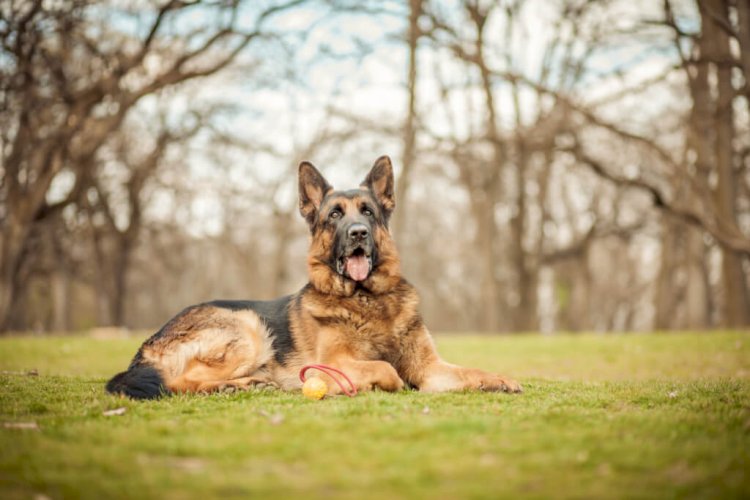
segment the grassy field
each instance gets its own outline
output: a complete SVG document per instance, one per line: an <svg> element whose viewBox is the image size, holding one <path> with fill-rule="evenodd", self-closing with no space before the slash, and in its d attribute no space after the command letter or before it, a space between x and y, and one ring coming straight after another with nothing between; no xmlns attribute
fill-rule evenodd
<svg viewBox="0 0 750 500"><path fill-rule="evenodd" d="M0 338L0 498L206 498L224 497L395 498L749 498L750 486L750 335L739 333L698 334L481 337L477 336L439 336L438 345L447 360L513 375L524 384L524 395L465 393L437 395L372 393L313 402L296 393L263 391L207 396L180 396L152 402L134 402L105 394L102 386L108 376L125 367L141 339L99 340L84 338ZM123 415L105 416L104 411L125 407Z"/></svg>

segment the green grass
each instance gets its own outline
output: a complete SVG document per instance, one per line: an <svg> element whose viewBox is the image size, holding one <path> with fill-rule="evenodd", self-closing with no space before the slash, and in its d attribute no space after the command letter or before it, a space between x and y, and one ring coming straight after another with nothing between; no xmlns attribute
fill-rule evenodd
<svg viewBox="0 0 750 500"><path fill-rule="evenodd" d="M439 336L438 346L446 359L515 376L525 385L523 395L468 393L435 395L371 393L312 402L295 393L264 391L206 396L180 396L152 402L132 402L103 393L105 378L125 367L141 340L95 340L82 337L0 338L0 423L36 422L38 430L0 428L0 498L32 498L39 493L54 498L213 498L218 497L403 498L648 498L695 497L748 498L750 487L750 335L741 333L698 334L481 337L477 336ZM124 406L127 410L123 416L102 416L103 411ZM39 377L21 374L29 369L38 369Z"/></svg>

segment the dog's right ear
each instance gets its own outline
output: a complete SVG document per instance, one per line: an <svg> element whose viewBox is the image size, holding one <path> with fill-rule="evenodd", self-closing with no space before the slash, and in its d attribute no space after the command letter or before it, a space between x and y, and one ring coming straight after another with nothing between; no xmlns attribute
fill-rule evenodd
<svg viewBox="0 0 750 500"><path fill-rule="evenodd" d="M309 162L303 161L299 166L299 203L300 213L311 227L314 223L320 206L324 197L332 188L315 166Z"/></svg>

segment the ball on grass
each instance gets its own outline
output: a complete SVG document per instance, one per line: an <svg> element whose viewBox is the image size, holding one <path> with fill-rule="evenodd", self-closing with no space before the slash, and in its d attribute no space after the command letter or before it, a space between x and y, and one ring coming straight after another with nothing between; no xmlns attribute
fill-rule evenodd
<svg viewBox="0 0 750 500"><path fill-rule="evenodd" d="M326 394L328 389L327 384L321 379L317 377L313 377L306 380L303 385L302 390L304 396L310 399L319 400L323 398Z"/></svg>

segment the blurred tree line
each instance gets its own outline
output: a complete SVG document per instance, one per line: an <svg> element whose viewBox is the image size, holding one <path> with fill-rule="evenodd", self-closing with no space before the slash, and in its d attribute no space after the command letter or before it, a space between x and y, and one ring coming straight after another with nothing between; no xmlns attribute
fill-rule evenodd
<svg viewBox="0 0 750 500"><path fill-rule="evenodd" d="M750 4L745 0L665 0L661 2L566 0L547 1L411 0L358 2L337 0L241 1L10 0L0 5L0 329L64 330L106 325L153 328L189 303L216 298L268 298L291 292L305 280L306 229L296 213L295 165L304 158L356 182L374 158L385 152L396 158L398 207L392 229L402 252L405 274L422 290L424 314L433 328L494 331L611 330L740 327L750 325ZM362 69L378 58L398 77L397 102L377 102L378 78L339 74L324 93L313 76L334 73L342 59ZM361 36L361 26L384 26L373 36ZM258 126L242 131L238 115ZM327 30L338 33L332 43L318 36ZM243 94L227 90L240 82ZM258 97L239 103L237 95Z"/></svg>

